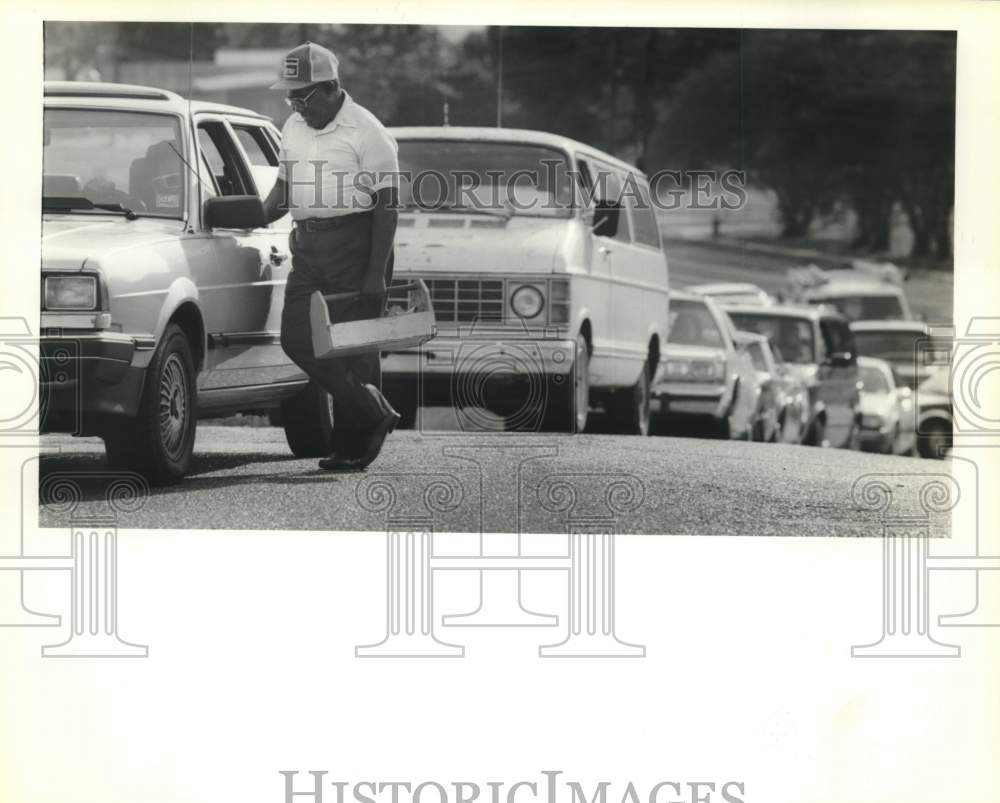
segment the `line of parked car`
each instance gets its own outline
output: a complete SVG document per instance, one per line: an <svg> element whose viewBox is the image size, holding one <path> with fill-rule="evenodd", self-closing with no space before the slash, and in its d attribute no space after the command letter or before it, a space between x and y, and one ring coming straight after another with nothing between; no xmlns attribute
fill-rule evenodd
<svg viewBox="0 0 1000 803"><path fill-rule="evenodd" d="M401 284L425 281L438 332L426 348L383 351L383 390L409 424L419 407L447 404L460 411L487 409L511 428L583 432L593 410L617 433L641 435L701 418L723 437L913 452L913 388L924 377L912 361L913 341L928 332L912 319L895 266L862 263L839 275L808 266L791 275L793 305L780 304L754 285L704 286L674 292L647 179L637 168L581 142L543 132L490 128L394 128L402 175L474 176L473 186L446 186L428 200L426 183L402 181L390 313L411 303ZM83 82L47 82L44 89L39 429L103 438L110 467L140 472L160 485L181 480L190 465L198 419L265 414L285 431L291 454L301 458L329 454L332 417L328 394L290 362L280 344L280 318L289 270L290 216L265 227L260 202L276 181L281 136L271 120L249 109L185 99L155 87ZM950 421L928 417L920 394L917 447L928 454L950 438ZM859 354L891 365L859 361Z"/></svg>
<svg viewBox="0 0 1000 803"><path fill-rule="evenodd" d="M904 277L895 265L860 262L845 270L824 271L815 266L789 271L789 300L775 298L756 285L743 283L695 285L672 293L662 382L653 389L659 429L685 435L697 428L725 438L859 449L887 454L939 457L951 442L951 404L946 370L923 364L920 355L932 341L929 325L913 317L901 286Z"/></svg>

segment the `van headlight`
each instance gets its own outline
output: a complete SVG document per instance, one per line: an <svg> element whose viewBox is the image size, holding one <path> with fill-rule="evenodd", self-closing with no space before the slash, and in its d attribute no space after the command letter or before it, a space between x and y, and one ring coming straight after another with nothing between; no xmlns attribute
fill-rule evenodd
<svg viewBox="0 0 1000 803"><path fill-rule="evenodd" d="M518 317L528 319L533 318L540 314L544 306L544 299L541 292L535 287L530 285L523 285L513 292L510 299L510 307Z"/></svg>
<svg viewBox="0 0 1000 803"><path fill-rule="evenodd" d="M65 276L49 276L44 279L44 304L46 310L62 310L89 311L97 309L98 299L97 280L95 276L79 275L69 275Z"/></svg>

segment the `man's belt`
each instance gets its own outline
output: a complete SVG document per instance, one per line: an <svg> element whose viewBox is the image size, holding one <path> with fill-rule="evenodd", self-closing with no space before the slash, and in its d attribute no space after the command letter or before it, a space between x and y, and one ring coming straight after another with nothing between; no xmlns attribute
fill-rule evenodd
<svg viewBox="0 0 1000 803"><path fill-rule="evenodd" d="M308 218L295 221L296 228L308 232L327 231L355 223L356 223L369 213L356 213L331 217L319 218Z"/></svg>

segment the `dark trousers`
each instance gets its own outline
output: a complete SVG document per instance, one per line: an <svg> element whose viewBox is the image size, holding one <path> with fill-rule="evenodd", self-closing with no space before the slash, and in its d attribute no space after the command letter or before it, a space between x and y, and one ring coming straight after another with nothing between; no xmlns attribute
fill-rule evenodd
<svg viewBox="0 0 1000 803"><path fill-rule="evenodd" d="M309 313L311 294L317 290L327 294L359 290L368 269L371 237L371 214L357 213L338 218L335 228L318 231L297 227L290 234L292 269L287 280L281 327L281 343L284 351L305 373L333 397L333 450L344 457L358 456L363 452L367 436L384 415L373 395L363 385L381 386L380 356L378 352L317 360L313 354ZM356 300L332 302L329 306L331 321L340 322L379 317L383 313L385 298L363 298ZM386 286L391 282L392 262L391 256L386 268Z"/></svg>

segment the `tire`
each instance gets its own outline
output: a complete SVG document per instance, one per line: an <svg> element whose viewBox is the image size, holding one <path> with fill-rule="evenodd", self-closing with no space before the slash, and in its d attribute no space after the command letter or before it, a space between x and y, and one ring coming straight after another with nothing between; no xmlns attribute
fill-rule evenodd
<svg viewBox="0 0 1000 803"><path fill-rule="evenodd" d="M544 431L579 433L585 430L589 415L589 351L585 337L580 333L576 337L574 360L563 386L549 396L543 421Z"/></svg>
<svg viewBox="0 0 1000 803"><path fill-rule="evenodd" d="M137 417L103 434L108 461L112 468L134 471L142 475L153 485L171 485L181 480L189 468L195 439L197 411L197 396L194 362L190 346L183 331L176 324L169 324L147 370Z"/></svg>
<svg viewBox="0 0 1000 803"><path fill-rule="evenodd" d="M315 382L310 381L308 385L296 395L282 403L281 413L286 439L293 455L299 458L326 457L332 450L332 434L333 422L331 397Z"/></svg>
<svg viewBox="0 0 1000 803"><path fill-rule="evenodd" d="M935 421L928 424L926 432L918 435L917 446L920 455L925 458L934 459L943 459L942 449L951 445L952 439L952 432L946 427L944 423Z"/></svg>
<svg viewBox="0 0 1000 803"><path fill-rule="evenodd" d="M639 378L632 388L614 393L610 400L611 424L616 433L646 436L650 435L651 393L649 364L648 359L643 365Z"/></svg>
<svg viewBox="0 0 1000 803"><path fill-rule="evenodd" d="M733 434L732 417L737 405L739 399L740 387L738 378L734 386L732 399L722 418L715 420L713 428L713 436L719 439L728 440L733 439ZM751 435L749 427L745 432L740 434L738 440L751 440Z"/></svg>

